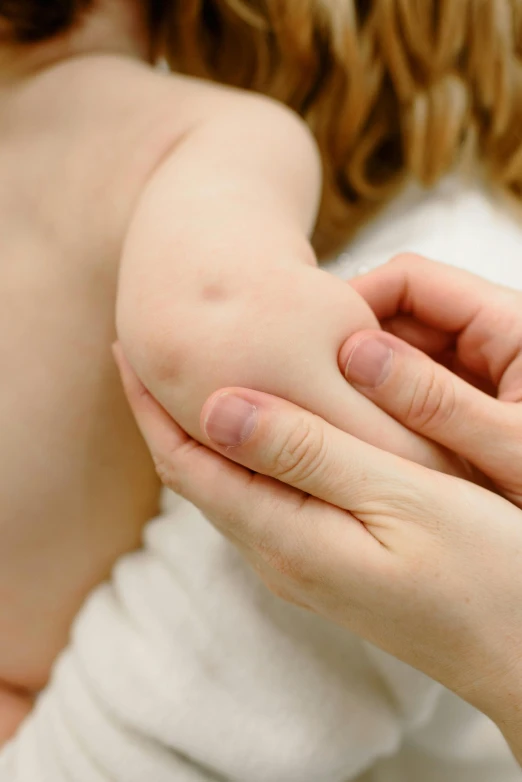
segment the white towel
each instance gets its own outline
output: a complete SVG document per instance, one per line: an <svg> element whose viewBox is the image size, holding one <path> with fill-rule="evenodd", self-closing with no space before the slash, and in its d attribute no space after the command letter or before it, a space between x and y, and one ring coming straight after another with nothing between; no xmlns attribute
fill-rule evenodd
<svg viewBox="0 0 522 782"><path fill-rule="evenodd" d="M258 581L227 541L223 540L195 508L166 491L162 515L147 526L143 550L119 560L110 583L94 591L75 623L71 644L58 661L51 682L17 736L0 754L0 782L287 782L521 782L522 776L497 729L484 717L427 678L339 628L273 597ZM485 194L449 181L428 195L414 189L398 201L331 267L345 276L378 265L400 250L417 250L522 289L522 227Z"/></svg>

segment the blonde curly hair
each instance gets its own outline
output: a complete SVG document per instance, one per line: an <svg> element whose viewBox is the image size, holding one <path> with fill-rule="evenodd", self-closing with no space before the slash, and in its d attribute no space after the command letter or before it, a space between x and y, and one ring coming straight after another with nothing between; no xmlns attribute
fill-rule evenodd
<svg viewBox="0 0 522 782"><path fill-rule="evenodd" d="M324 162L325 189L315 242L319 253L326 253L346 240L362 223L394 195L409 175L428 187L455 167L467 149L485 167L490 177L506 191L522 199L522 0L177 0L166 4L166 55L172 67L178 71L264 93L288 104L304 117L317 138Z"/></svg>

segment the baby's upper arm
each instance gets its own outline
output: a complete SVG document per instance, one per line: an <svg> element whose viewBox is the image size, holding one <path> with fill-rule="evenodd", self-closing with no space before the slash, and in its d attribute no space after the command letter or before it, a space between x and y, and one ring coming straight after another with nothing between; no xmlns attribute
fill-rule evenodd
<svg viewBox="0 0 522 782"><path fill-rule="evenodd" d="M319 192L319 176L315 147L298 119L273 103L231 92L229 96L208 96L208 114L196 124L157 171L142 198L129 232L121 270L118 309L118 331L125 353L143 382L188 433L202 440L199 418L203 403L212 392L227 386L246 386L287 398L361 438L403 454L426 451L422 443L348 385L338 369L337 356L343 341L356 331L379 326L368 306L349 286L314 267L314 257L306 234L312 229Z"/></svg>
<svg viewBox="0 0 522 782"><path fill-rule="evenodd" d="M229 90L215 89L187 80L187 89L194 89L179 106L190 106L193 124L165 158L146 187L137 206L126 239L121 268L118 302L118 332L128 356L144 381L178 372L185 358L205 353L205 338L213 334L223 347L228 324L239 338L237 303L245 303L272 269L299 267L316 263L306 234L312 230L320 189L320 169L314 143L301 121L285 108L265 99Z"/></svg>

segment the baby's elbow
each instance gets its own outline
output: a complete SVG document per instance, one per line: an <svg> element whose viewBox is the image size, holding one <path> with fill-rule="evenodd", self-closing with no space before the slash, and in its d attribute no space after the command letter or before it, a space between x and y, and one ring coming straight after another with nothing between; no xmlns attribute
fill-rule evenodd
<svg viewBox="0 0 522 782"><path fill-rule="evenodd" d="M178 383L185 374L187 364L194 348L189 328L184 328L182 322L174 324L172 318L151 317L141 321L136 318L128 320L121 316L117 325L118 339L127 358L142 381L150 390L160 388L166 384Z"/></svg>

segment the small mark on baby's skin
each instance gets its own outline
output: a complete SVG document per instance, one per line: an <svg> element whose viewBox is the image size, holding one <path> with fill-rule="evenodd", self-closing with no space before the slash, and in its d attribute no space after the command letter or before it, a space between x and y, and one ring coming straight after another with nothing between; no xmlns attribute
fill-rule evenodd
<svg viewBox="0 0 522 782"><path fill-rule="evenodd" d="M205 301L212 302L219 302L229 298L224 287L218 283L212 283L204 286L202 290L202 297Z"/></svg>

